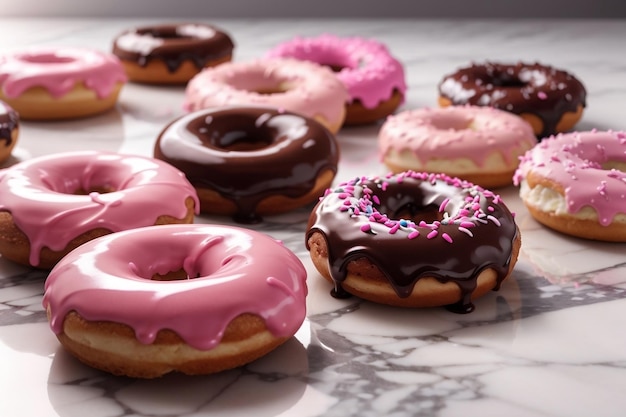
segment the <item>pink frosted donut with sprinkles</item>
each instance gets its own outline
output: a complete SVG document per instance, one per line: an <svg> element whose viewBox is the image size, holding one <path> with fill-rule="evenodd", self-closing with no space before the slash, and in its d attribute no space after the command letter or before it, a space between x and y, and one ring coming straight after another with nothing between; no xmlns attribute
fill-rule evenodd
<svg viewBox="0 0 626 417"><path fill-rule="evenodd" d="M345 120L345 103L349 96L344 86L334 75L330 69L314 63L285 58L274 59L259 59L247 62L230 62L206 69L191 79L187 86L183 107L190 112L208 108L235 105L256 105L291 111L316 120L334 133L340 129Z"/></svg>
<svg viewBox="0 0 626 417"><path fill-rule="evenodd" d="M536 144L537 140L530 125L520 117L514 114L489 107L469 106L452 106L443 108L424 108L405 111L387 118L379 133L379 146L381 159L394 173L408 170L446 173L450 176L462 178L486 188L506 186L512 184L512 177L519 163L519 157Z"/></svg>
<svg viewBox="0 0 626 417"><path fill-rule="evenodd" d="M311 61L332 68L341 82L345 85L350 96L347 106L346 124L355 125L372 123L392 113L403 103L406 90L405 74L402 64L392 56L385 45L375 40L358 37L341 38L330 34L324 34L317 37L307 38L297 37L290 41L278 45L267 53L269 57L288 57L306 61Z"/></svg>
<svg viewBox="0 0 626 417"><path fill-rule="evenodd" d="M354 295L374 302L406 307L421 307L444 306L455 312L469 312L473 310L472 300L500 287L502 281L510 275L516 262L521 242L520 232L511 213L498 195L466 181L441 174L406 172L379 177L360 177L343 183L327 191L313 210L307 226L306 243L313 263L320 274L334 285L333 295L339 297Z"/></svg>
<svg viewBox="0 0 626 417"><path fill-rule="evenodd" d="M573 236L601 241L626 242L626 132L600 131L592 131L561 134L546 139L524 155L514 178L515 184L520 186L520 196L532 216L541 223L555 230Z"/></svg>

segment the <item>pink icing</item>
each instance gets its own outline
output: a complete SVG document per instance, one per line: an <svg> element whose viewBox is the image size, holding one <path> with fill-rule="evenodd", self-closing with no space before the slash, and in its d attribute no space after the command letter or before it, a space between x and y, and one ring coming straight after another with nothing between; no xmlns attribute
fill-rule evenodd
<svg viewBox="0 0 626 417"><path fill-rule="evenodd" d="M344 108L349 96L345 88L329 69L313 63L289 59L281 59L277 58L244 62L228 62L215 67L205 69L191 80L187 86L184 107L187 111L194 111L206 108L230 105L259 105L288 110L313 118L320 114L332 125L339 125L343 120ZM256 91L273 90L277 88L287 90L277 93L263 94Z"/></svg>
<svg viewBox="0 0 626 417"><path fill-rule="evenodd" d="M400 62L391 56L386 46L374 40L357 37L341 38L327 33L314 38L304 38L298 37L289 42L281 44L268 52L268 57L286 57L315 62L322 65L330 65L343 67L336 75L347 88L350 96L350 101L357 99L362 103L365 108L371 109L377 107L381 102L390 98L396 89L404 96L406 89L404 70Z"/></svg>
<svg viewBox="0 0 626 417"><path fill-rule="evenodd" d="M11 54L0 56L0 84L5 97L16 98L31 87L43 87L55 98L60 98L72 90L77 83L82 82L86 88L94 91L99 99L109 96L118 83L125 83L127 79L123 67L117 58L113 55L90 49L65 47L63 48L37 48Z"/></svg>
<svg viewBox="0 0 626 417"><path fill-rule="evenodd" d="M56 251L63 250L73 238L96 228L104 228L115 232L128 229L153 225L159 216L168 215L177 218L185 217L188 210L184 201L189 197L194 199L197 214L199 205L195 190L180 171L163 161L136 156L129 156L112 153L84 152L75 152L42 157L22 162L6 169L0 177L0 211L10 212L17 227L25 233L31 244L30 263L36 267L39 263L40 251L44 246ZM101 194L93 191L87 195L73 195L76 191L82 189L88 191L99 187L110 187L118 191Z"/></svg>
<svg viewBox="0 0 626 417"><path fill-rule="evenodd" d="M600 225L608 226L618 212L626 215L626 173L616 169L603 169L603 165L612 162L626 163L626 132L590 131L556 135L545 139L521 158L521 162L513 181L517 186L531 171L542 177L546 177L562 186L564 190L568 213L576 213L586 206L596 209Z"/></svg>
<svg viewBox="0 0 626 417"><path fill-rule="evenodd" d="M87 243L69 254L52 270L46 281L43 307L49 308L51 329L58 334L63 331L64 317L73 309L89 321L110 321L126 324L134 329L140 343L151 344L160 329L171 329L191 346L203 350L209 350L219 344L226 326L236 317L245 313L256 314L264 320L269 331L277 337L289 337L295 333L305 319L306 271L298 258L281 244L267 235L241 228L213 225L165 225L132 230L105 236ZM182 269L193 279L166 281L151 280L154 274L164 274Z"/></svg>
<svg viewBox="0 0 626 417"><path fill-rule="evenodd" d="M382 158L392 149L401 152L407 150L411 152L423 163L433 159L446 159L469 158L479 166L483 166L486 158L492 150L499 150L507 164L513 164L518 154L532 148L537 142L531 126L518 116L507 112L488 107L468 106L450 106L443 108L425 108L406 111L393 116L389 116L379 132L379 147Z"/></svg>

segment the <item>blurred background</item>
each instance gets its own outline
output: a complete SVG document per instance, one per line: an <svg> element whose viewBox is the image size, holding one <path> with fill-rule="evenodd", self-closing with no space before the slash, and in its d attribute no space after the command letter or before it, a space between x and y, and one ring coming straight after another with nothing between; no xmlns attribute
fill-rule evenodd
<svg viewBox="0 0 626 417"><path fill-rule="evenodd" d="M393 17L408 18L626 18L626 0L309 0L95 0L0 0L0 17L108 17L207 18L362 18Z"/></svg>

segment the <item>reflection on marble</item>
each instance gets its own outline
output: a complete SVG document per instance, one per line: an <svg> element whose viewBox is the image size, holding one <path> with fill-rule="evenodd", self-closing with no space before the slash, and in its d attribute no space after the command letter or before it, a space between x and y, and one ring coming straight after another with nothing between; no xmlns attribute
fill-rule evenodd
<svg viewBox="0 0 626 417"><path fill-rule="evenodd" d="M254 228L280 239L303 260L309 273L308 318L294 339L267 356L243 368L205 377L171 375L152 381L113 377L82 365L62 350L48 326L41 302L45 273L20 267L0 258L0 357L2 362L0 416L243 416L475 416L622 416L626 411L626 398L621 391L626 382L626 333L621 331L626 303L626 245L584 241L554 233L537 224L526 212L513 186L499 191L516 216L523 235L522 255L511 278L500 289L476 301L476 310L468 315L457 315L442 309L409 310L381 306L355 299L338 300L329 296L330 287L313 268L304 245L304 230L310 207L268 219ZM579 128L626 129L622 103L626 100L626 59L622 53L626 27L623 21L425 21L353 20L305 21L227 20L214 22L230 32L238 43L234 59L242 60L260 56L270 47L295 35L312 36L323 32L374 37L385 43L406 66L409 90L404 109L436 105L436 85L442 75L470 62L488 59L540 61L571 70L586 84L590 102ZM116 111L80 121L49 123L24 122L14 157L8 164L31 157L64 150L105 149L151 156L155 137L168 122L182 114L183 87L125 86ZM0 38L0 51L36 44L89 46L108 50L113 36L136 21L117 21L4 19L3 28L14 36ZM386 172L377 157L376 126L343 129L338 136L342 152L338 179ZM200 216L197 222L233 224L226 218Z"/></svg>

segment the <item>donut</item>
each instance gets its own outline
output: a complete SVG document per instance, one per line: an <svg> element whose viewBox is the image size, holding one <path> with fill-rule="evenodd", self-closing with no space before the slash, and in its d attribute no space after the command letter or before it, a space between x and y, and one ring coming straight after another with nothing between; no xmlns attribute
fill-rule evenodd
<svg viewBox="0 0 626 417"><path fill-rule="evenodd" d="M500 287L503 280L510 276L517 259L521 242L520 232L511 213L497 194L465 181L439 174L408 172L383 176L361 177L342 183L328 191L313 210L307 226L306 245L314 265L321 275L335 286L331 294L343 298L351 294L374 302L404 307L424 307L445 306L453 312L464 313L474 310L472 300Z"/></svg>
<svg viewBox="0 0 626 417"><path fill-rule="evenodd" d="M341 38L330 34L324 34L318 37L308 38L298 37L290 41L278 45L267 53L269 57L285 57L314 62L329 67L335 71L336 75L348 90L349 96L347 104L345 124L350 125L370 124L394 112L404 101L406 89L404 70L400 62L392 56L385 45L375 40L356 37Z"/></svg>
<svg viewBox="0 0 626 417"><path fill-rule="evenodd" d="M261 59L248 62L228 62L212 68L207 68L190 80L186 88L184 108L190 112L207 108L234 105L254 105L274 107L281 110L289 110L317 120L335 134L345 121L345 103L349 97L345 88L329 69L314 63L285 58L274 59Z"/></svg>
<svg viewBox="0 0 626 417"><path fill-rule="evenodd" d="M9 158L18 138L19 130L19 117L18 113L4 102L0 101L0 164Z"/></svg>
<svg viewBox="0 0 626 417"><path fill-rule="evenodd" d="M560 132L571 130L582 116L583 110L586 105L586 90L582 83L568 72L545 65L524 63L506 64L488 62L484 64L473 64L444 77L439 86L439 102L441 106L470 104L471 105L488 106L518 114L532 125L535 133L539 139Z"/></svg>
<svg viewBox="0 0 626 417"><path fill-rule="evenodd" d="M121 64L115 56L87 48L50 48L40 47L0 56L0 98L16 110L24 120L45 120L78 118L102 113L114 107L121 89L127 79Z"/></svg>
<svg viewBox="0 0 626 417"><path fill-rule="evenodd" d="M425 108L405 111L386 119L379 133L379 148L381 159L392 172L399 173L407 170L445 173L449 176L462 178L468 181L486 188L498 187L510 185L520 157L537 143L531 126L517 115L488 107L468 106L451 106L443 108Z"/></svg>
<svg viewBox="0 0 626 417"><path fill-rule="evenodd" d="M213 26L201 24L184 23L186 24L147 26L126 30L115 38L113 44L113 52L121 61L130 80L136 82L158 84L184 84L204 68L217 65L231 60L234 47L234 43L228 34Z"/></svg>
<svg viewBox="0 0 626 417"><path fill-rule="evenodd" d="M41 157L21 162L3 171L0 181L0 254L5 258L21 264L49 270L67 253L81 244L102 235L127 229L167 223L191 223L199 205L195 191L180 171L162 161L143 157L101 152L70 152Z"/></svg>
<svg viewBox="0 0 626 417"><path fill-rule="evenodd" d="M334 137L324 126L312 119L290 112L260 107L231 106L227 107L201 110L184 116L174 121L161 132L155 144L154 156L171 164L184 172L196 189L200 199L202 213L233 216L236 221L243 223L253 223L261 221L262 216L283 213L316 201L330 185L336 173L339 154L338 146Z"/></svg>
<svg viewBox="0 0 626 417"><path fill-rule="evenodd" d="M85 244L68 255L51 271L46 281L43 301L52 329L63 346L87 365L115 374L152 379L173 371L189 374L208 374L240 366L259 358L292 337L305 319L306 271L297 257L281 244L267 235L241 228L213 225L167 225L141 228L104 236Z"/></svg>
<svg viewBox="0 0 626 417"><path fill-rule="evenodd" d="M626 242L626 132L600 131L588 131L561 134L545 139L524 155L514 178L514 183L520 186L520 196L532 217L545 226L568 235L589 239L613 242Z"/></svg>

